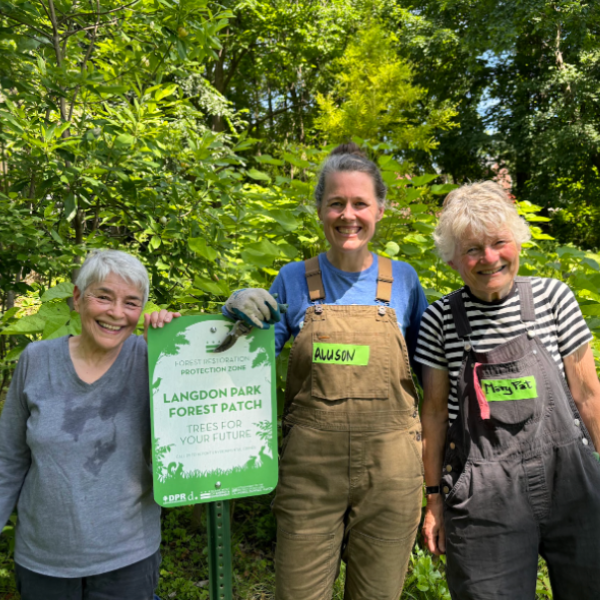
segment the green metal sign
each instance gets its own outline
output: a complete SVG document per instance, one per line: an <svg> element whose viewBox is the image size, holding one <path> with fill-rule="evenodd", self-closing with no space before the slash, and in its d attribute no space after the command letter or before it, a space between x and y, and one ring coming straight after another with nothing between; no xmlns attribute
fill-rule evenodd
<svg viewBox="0 0 600 600"><path fill-rule="evenodd" d="M214 349L225 337L234 323L220 315L179 317L161 329L150 329L148 339L153 447L154 494L157 504L167 507L219 501L268 493L276 487L277 479L276 389L274 331L252 329L250 334L239 338L232 348L222 353L213 353Z"/></svg>

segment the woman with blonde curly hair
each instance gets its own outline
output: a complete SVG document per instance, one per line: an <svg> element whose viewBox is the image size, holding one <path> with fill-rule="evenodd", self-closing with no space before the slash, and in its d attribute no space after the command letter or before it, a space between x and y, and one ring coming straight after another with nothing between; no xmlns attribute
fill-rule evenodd
<svg viewBox="0 0 600 600"><path fill-rule="evenodd" d="M463 186L447 196L434 236L439 255L460 274L465 286L430 305L423 315L415 359L423 365L424 395L422 418L427 505L423 533L428 549L437 554L447 552L447 577L454 600L532 599L535 595L538 554L546 558L555 599L600 598L600 582L596 571L600 558L600 466L593 448L600 448L600 387L589 342L592 338L572 291L560 280L518 276L520 247L531 237L528 227L501 186L491 181Z"/></svg>

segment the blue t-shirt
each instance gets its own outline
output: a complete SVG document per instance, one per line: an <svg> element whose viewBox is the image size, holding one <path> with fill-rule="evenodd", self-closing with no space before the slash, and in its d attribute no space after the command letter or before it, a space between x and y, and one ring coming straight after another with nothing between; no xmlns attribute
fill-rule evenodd
<svg viewBox="0 0 600 600"><path fill-rule="evenodd" d="M396 312L399 327L405 337L411 363L420 372L418 363L413 364L412 358L415 350L421 317L428 304L416 272L408 263L392 260L393 272L392 297L389 304ZM278 302L289 304L288 311L282 315L281 321L275 324L276 348L277 355L291 336L296 336L304 319L306 309L314 303L310 299L305 274L305 265L302 261L290 263L282 268L270 289L271 294L278 293ZM371 267L359 272L347 272L338 269L331 264L324 252L318 256L326 297L323 303L342 305L375 305L379 303L376 299L378 268L378 257L374 253Z"/></svg>

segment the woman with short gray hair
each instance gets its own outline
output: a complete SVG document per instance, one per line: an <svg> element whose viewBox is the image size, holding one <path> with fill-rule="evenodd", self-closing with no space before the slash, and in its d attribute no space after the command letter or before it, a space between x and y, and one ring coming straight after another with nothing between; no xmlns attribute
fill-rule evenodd
<svg viewBox="0 0 600 600"><path fill-rule="evenodd" d="M108 250L90 254L80 270L73 293L74 306L81 316L81 334L31 343L24 349L15 371L0 420L0 531L16 504L18 511L15 551L16 584L23 600L152 600L158 581L160 530L160 509L153 501L150 450L149 387L145 338L133 335L148 297L149 285L147 271L137 258L120 251ZM160 328L179 314L163 311L144 315L145 333L150 325Z"/></svg>
<svg viewBox="0 0 600 600"><path fill-rule="evenodd" d="M464 287L433 303L423 314L415 359L423 365L423 441L427 504L422 534L428 547L434 554L447 553L447 579L453 600L528 599L535 596L538 553L547 560L554 599L600 598L600 579L596 576L600 555L600 468L594 448L600 448L600 387L589 342L592 338L572 291L561 281L536 277L518 277L520 246L530 238L529 228L500 184L489 181L464 186L451 192L446 199L434 237L440 256L461 275Z"/></svg>

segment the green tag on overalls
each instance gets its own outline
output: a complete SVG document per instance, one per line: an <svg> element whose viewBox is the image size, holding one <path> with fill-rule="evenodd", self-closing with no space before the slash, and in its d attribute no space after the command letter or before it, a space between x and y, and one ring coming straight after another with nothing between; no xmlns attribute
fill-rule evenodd
<svg viewBox="0 0 600 600"><path fill-rule="evenodd" d="M367 366L369 362L370 347L365 345L336 344L320 343L313 343L313 362L320 363L361 366Z"/></svg>
<svg viewBox="0 0 600 600"><path fill-rule="evenodd" d="M481 385L487 401L491 402L495 401L522 400L537 398L537 390L536 381L534 376L527 376L523 377L508 379L481 380Z"/></svg>

